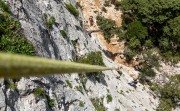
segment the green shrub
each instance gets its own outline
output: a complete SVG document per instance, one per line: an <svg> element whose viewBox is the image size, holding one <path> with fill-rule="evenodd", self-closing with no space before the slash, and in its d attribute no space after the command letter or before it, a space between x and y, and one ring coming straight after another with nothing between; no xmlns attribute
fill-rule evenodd
<svg viewBox="0 0 180 111"><path fill-rule="evenodd" d="M120 100L117 101L121 104L122 104L122 101Z"/></svg>
<svg viewBox="0 0 180 111"><path fill-rule="evenodd" d="M85 91L88 90L86 88L87 78L86 77L82 77L81 80L82 85Z"/></svg>
<svg viewBox="0 0 180 111"><path fill-rule="evenodd" d="M147 48L153 48L154 44L153 46L153 43L151 39L147 39L149 40L146 40L144 46Z"/></svg>
<svg viewBox="0 0 180 111"><path fill-rule="evenodd" d="M83 25L83 21L82 20L79 21L80 23L81 28Z"/></svg>
<svg viewBox="0 0 180 111"><path fill-rule="evenodd" d="M107 103L112 102L112 96L111 95L107 95Z"/></svg>
<svg viewBox="0 0 180 111"><path fill-rule="evenodd" d="M11 89L15 90L16 88L16 86L14 82L12 81L10 81L9 84L10 89Z"/></svg>
<svg viewBox="0 0 180 111"><path fill-rule="evenodd" d="M54 106L54 100L52 99L48 99L48 104L50 108L53 108Z"/></svg>
<svg viewBox="0 0 180 111"><path fill-rule="evenodd" d="M67 38L67 35L65 31L64 30L60 30L61 35L65 38L66 36Z"/></svg>
<svg viewBox="0 0 180 111"><path fill-rule="evenodd" d="M33 46L23 37L18 36L12 37L11 37L7 35L3 35L2 37L1 35L0 46L0 50L5 52L16 53L28 55L32 55L36 54L33 52L35 52Z"/></svg>
<svg viewBox="0 0 180 111"><path fill-rule="evenodd" d="M34 91L34 95L37 97L43 97L45 94L45 92L43 88L37 87Z"/></svg>
<svg viewBox="0 0 180 111"><path fill-rule="evenodd" d="M77 60L79 61L77 62L84 63L92 65L96 65L105 66L103 62L102 55L100 51L96 52L90 52L87 56L81 57ZM100 76L103 75L102 72L90 72L92 73L87 73L87 77L91 78L91 77L95 79L96 81L94 82L98 81L100 84ZM85 86L83 86L84 88L85 90Z"/></svg>
<svg viewBox="0 0 180 111"><path fill-rule="evenodd" d="M100 51L98 52L90 52L87 56L81 57L78 59L79 64L80 63L84 63L92 65L96 65L105 66L103 62L102 55ZM102 72L93 72L91 73L87 73L88 75L88 77L94 77L96 81L97 80L99 83L100 81L98 74L102 74Z"/></svg>
<svg viewBox="0 0 180 111"><path fill-rule="evenodd" d="M155 77L156 74L152 68L152 67L147 66L149 65L144 64L143 66L143 70L142 68L141 73L145 74L147 76L151 77Z"/></svg>
<svg viewBox="0 0 180 111"><path fill-rule="evenodd" d="M103 98L92 98L91 101L96 110L97 111L106 111L107 110L103 104Z"/></svg>
<svg viewBox="0 0 180 111"><path fill-rule="evenodd" d="M127 61L133 60L132 59L136 54L136 52L131 50L127 48L124 50L124 54L125 56Z"/></svg>
<svg viewBox="0 0 180 111"><path fill-rule="evenodd" d="M95 65L105 66L103 62L103 60L102 55L100 51L96 52L90 52L87 56L81 57L79 58L78 62L80 63L84 63L88 64Z"/></svg>
<svg viewBox="0 0 180 111"><path fill-rule="evenodd" d="M114 111L120 111L120 110L116 108Z"/></svg>
<svg viewBox="0 0 180 111"><path fill-rule="evenodd" d="M21 31L21 25L18 21L14 20L14 18L7 13L3 13L1 14L0 15L0 39L1 37L0 42L0 51L15 53L23 54L28 55L34 55L35 53L34 49L32 45L26 38L22 36Z"/></svg>
<svg viewBox="0 0 180 111"><path fill-rule="evenodd" d="M98 15L96 19L97 19L97 24L102 31L105 39L107 42L111 42L110 41L111 36L115 34L119 36L120 34L121 36L121 33L120 28L117 27L115 21L108 19L107 19L103 17Z"/></svg>
<svg viewBox="0 0 180 111"><path fill-rule="evenodd" d="M130 41L132 45L128 48L134 48L142 49L139 51L144 51L144 48L148 49L149 48L158 48L160 51L164 59L171 62L177 63L180 59L180 44L179 46L180 41L179 36L180 38L180 32L179 30L180 28L178 24L180 23L180 13L178 13L180 10L180 1L176 0L176 3L173 2L175 1L169 0L166 1L162 0L121 0L121 6L123 13L123 23L122 23L126 37L126 38L129 42L130 39L135 37L136 43L132 44L134 42ZM138 43L136 39L138 39L139 41ZM140 41L140 45L139 44Z"/></svg>
<svg viewBox="0 0 180 111"><path fill-rule="evenodd" d="M129 48L133 50L137 50L141 48L141 41L140 43L139 39L137 39L134 37L130 39L128 45Z"/></svg>
<svg viewBox="0 0 180 111"><path fill-rule="evenodd" d="M68 81L70 80L65 80L67 84L70 88L72 88L72 84Z"/></svg>
<svg viewBox="0 0 180 111"><path fill-rule="evenodd" d="M83 95L83 87L81 86L76 86L76 88L75 86L76 90L80 91Z"/></svg>
<svg viewBox="0 0 180 111"><path fill-rule="evenodd" d="M162 57L167 63L169 61L173 64L177 64L180 60L180 53L178 52L173 52L169 50L170 51L165 51L161 52Z"/></svg>
<svg viewBox="0 0 180 111"><path fill-rule="evenodd" d="M170 99L166 99L162 98L164 99L160 99L160 103L156 110L157 111L172 111L172 109L174 106L171 100Z"/></svg>
<svg viewBox="0 0 180 111"><path fill-rule="evenodd" d="M84 107L84 102L82 101L80 101L79 104L80 107Z"/></svg>
<svg viewBox="0 0 180 111"><path fill-rule="evenodd" d="M2 11L10 13L10 10L8 5L3 2L5 1L0 0L0 10L2 10Z"/></svg>
<svg viewBox="0 0 180 111"><path fill-rule="evenodd" d="M48 19L48 15L45 13L43 13L43 17L44 21L48 22L47 21Z"/></svg>
<svg viewBox="0 0 180 111"><path fill-rule="evenodd" d="M49 20L46 22L49 29L50 29L54 28L52 27L56 20L54 16L51 16Z"/></svg>
<svg viewBox="0 0 180 111"><path fill-rule="evenodd" d="M169 82L165 83L165 85L161 86L163 85L153 84L151 85L150 89L156 93L154 94L160 95L160 101L159 105L156 110L159 111L171 111L173 107L174 108L178 106L178 103L180 99L180 75L176 74L178 75L173 76L168 79L170 79Z"/></svg>
<svg viewBox="0 0 180 111"><path fill-rule="evenodd" d="M143 43L144 43L145 38L148 36L148 32L147 27L144 27L142 23L139 21L135 21L131 23L130 23L127 29L126 37L129 41L130 39L136 37L134 38L139 39L140 42Z"/></svg>
<svg viewBox="0 0 180 111"><path fill-rule="evenodd" d="M69 4L65 3L67 10L76 17L79 16L79 11L71 4Z"/></svg>

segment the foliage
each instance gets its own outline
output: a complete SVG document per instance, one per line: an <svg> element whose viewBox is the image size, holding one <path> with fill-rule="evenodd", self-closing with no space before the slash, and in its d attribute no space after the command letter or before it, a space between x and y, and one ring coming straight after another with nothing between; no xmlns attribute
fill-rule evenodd
<svg viewBox="0 0 180 111"><path fill-rule="evenodd" d="M142 45L144 43L145 39L148 34L146 26L145 28L140 21L135 21L131 23L130 23L127 29L127 33L126 34L127 40L130 40L131 38L138 39L141 43Z"/></svg>
<svg viewBox="0 0 180 111"><path fill-rule="evenodd" d="M5 1L0 0L0 12L1 10L5 12L10 13L10 10L8 5L3 2Z"/></svg>
<svg viewBox="0 0 180 111"><path fill-rule="evenodd" d="M155 110L158 111L172 111L172 107L174 106L171 100L172 99L166 99L162 98L161 100L160 98L160 103L157 109Z"/></svg>
<svg viewBox="0 0 180 111"><path fill-rule="evenodd" d="M86 92L87 89L86 88L87 78L85 77L81 77L81 82L83 87Z"/></svg>
<svg viewBox="0 0 180 111"><path fill-rule="evenodd" d="M104 35L105 40L107 40L107 42L111 42L110 41L111 36L115 34L120 37L122 36L120 36L121 34L120 28L117 27L115 21L108 19L107 19L103 17L98 15L97 18L97 23L99 27L102 31Z"/></svg>
<svg viewBox="0 0 180 111"><path fill-rule="evenodd" d="M167 83L162 87L158 86L160 87L157 87L161 96L160 97L160 103L157 109L157 111L170 111L171 109L176 107L176 105L177 107L180 100L180 75L176 75L171 77L169 82Z"/></svg>
<svg viewBox="0 0 180 111"><path fill-rule="evenodd" d="M171 63L176 64L180 61L180 56L179 52L176 52L168 51L166 52L162 52L161 54L166 61L171 61Z"/></svg>
<svg viewBox="0 0 180 111"><path fill-rule="evenodd" d="M51 108L55 107L54 106L54 100L52 99L51 98L48 102L48 104L50 107Z"/></svg>
<svg viewBox="0 0 180 111"><path fill-rule="evenodd" d="M52 99L49 98L51 97L47 97L48 104L50 108L53 108L54 106L54 100Z"/></svg>
<svg viewBox="0 0 180 111"><path fill-rule="evenodd" d="M82 101L80 101L79 104L80 107L84 107L84 102Z"/></svg>
<svg viewBox="0 0 180 111"><path fill-rule="evenodd" d="M34 55L34 49L33 47L25 38L21 37L13 37L11 38L10 36L4 35L1 37L0 44L0 50L5 52L16 53L24 54L29 55Z"/></svg>
<svg viewBox="0 0 180 111"><path fill-rule="evenodd" d="M150 51L149 50L143 55L144 59L144 63L143 61L142 66L141 72L139 76L140 81L141 83L145 83L146 81L146 77L151 77L151 78L156 76L156 74L152 68L160 69L158 68L160 67L159 60L159 56L155 54L154 54Z"/></svg>
<svg viewBox="0 0 180 111"><path fill-rule="evenodd" d="M120 111L120 110L116 108L114 111Z"/></svg>
<svg viewBox="0 0 180 111"><path fill-rule="evenodd" d="M103 98L92 98L91 101L93 105L97 111L106 111L106 109L104 105L103 104Z"/></svg>
<svg viewBox="0 0 180 111"><path fill-rule="evenodd" d="M10 81L9 84L9 88L15 90L16 88L16 86L14 82L12 81Z"/></svg>
<svg viewBox="0 0 180 111"><path fill-rule="evenodd" d="M105 66L103 62L102 55L100 51L96 52L90 52L87 56L81 57L79 58L78 62L80 63L84 63L88 64L95 65Z"/></svg>
<svg viewBox="0 0 180 111"><path fill-rule="evenodd" d="M81 86L76 86L76 88L75 86L76 90L80 91L83 95L83 87Z"/></svg>
<svg viewBox="0 0 180 111"><path fill-rule="evenodd" d="M35 53L34 49L31 43L29 43L29 42L26 38L21 35L21 27L20 23L13 18L8 13L5 12L0 14L0 51L8 52L12 53L16 53L28 55L34 55Z"/></svg>
<svg viewBox="0 0 180 111"><path fill-rule="evenodd" d="M153 48L153 43L151 39L147 39L144 44L144 46L146 49L150 49Z"/></svg>
<svg viewBox="0 0 180 111"><path fill-rule="evenodd" d="M35 87L34 94L36 97L43 97L45 93L45 90L43 88L37 87L36 89Z"/></svg>
<svg viewBox="0 0 180 111"><path fill-rule="evenodd" d="M107 95L107 103L111 102L112 100L112 96L111 95Z"/></svg>
<svg viewBox="0 0 180 111"><path fill-rule="evenodd" d="M137 39L134 37L130 39L128 45L129 48L135 50L140 49L141 48L141 44L139 40L140 39Z"/></svg>
<svg viewBox="0 0 180 111"><path fill-rule="evenodd" d="M68 81L70 80L65 80L67 84L70 88L72 88L72 84Z"/></svg>
<svg viewBox="0 0 180 111"><path fill-rule="evenodd" d="M124 51L124 55L126 56L126 60L129 61L136 55L136 52L130 49L126 48Z"/></svg>
<svg viewBox="0 0 180 111"><path fill-rule="evenodd" d="M64 30L60 30L60 32L63 37L67 37L67 35L65 31Z"/></svg>
<svg viewBox="0 0 180 111"><path fill-rule="evenodd" d="M46 21L46 23L49 29L50 29L54 28L52 27L56 20L54 16L52 16L49 18L50 19Z"/></svg>
<svg viewBox="0 0 180 111"><path fill-rule="evenodd" d="M164 58L165 59L172 62L180 60L180 38L179 40L180 32L180 28L178 24L180 23L180 1L178 0L122 0L121 4L121 8L123 11L123 26L124 30L128 30L127 31L125 35L127 40L130 41L128 46L133 50L137 50L137 48L141 48L141 50L145 48L159 48L161 53ZM134 39L135 43L132 42ZM141 47L139 44L140 41Z"/></svg>
<svg viewBox="0 0 180 111"><path fill-rule="evenodd" d="M103 60L102 55L100 51L96 52L90 52L87 56L81 57L78 59L78 62L83 63L94 65L98 65L105 66L103 62ZM92 73L87 73L88 75L88 77L92 77L95 78L96 81L100 82L100 77L102 74L102 72L94 72Z"/></svg>
<svg viewBox="0 0 180 111"><path fill-rule="evenodd" d="M177 43L180 43L180 26L177 24L180 24L180 16L177 17L175 17L175 18L170 20L166 23L169 23L163 28L164 36L168 38L170 41L168 42L172 43L170 45L172 46L169 46L176 50L179 48L180 48L180 44Z"/></svg>
<svg viewBox="0 0 180 111"><path fill-rule="evenodd" d="M83 21L82 20L79 21L80 23L81 28L83 25Z"/></svg>
<svg viewBox="0 0 180 111"><path fill-rule="evenodd" d="M71 4L69 4L65 3L67 10L76 17L79 16L79 11Z"/></svg>

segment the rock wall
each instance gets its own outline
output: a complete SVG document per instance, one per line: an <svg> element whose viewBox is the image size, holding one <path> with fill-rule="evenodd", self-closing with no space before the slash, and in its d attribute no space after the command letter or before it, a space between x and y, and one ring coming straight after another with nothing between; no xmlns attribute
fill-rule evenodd
<svg viewBox="0 0 180 111"><path fill-rule="evenodd" d="M95 82L94 78L87 79L86 84L82 83L78 74L55 75L44 77L39 78L36 77L22 78L17 82L16 81L17 88L13 89L8 87L6 81L3 79L0 80L0 110L13 111L82 111L95 111L95 107L98 107L90 100L93 98L102 98L102 104L98 104L103 106L109 111L119 110L124 111L154 111L158 104L158 100L150 90L146 87L140 84L135 88L128 85L128 82L132 81L132 78L128 75L131 73L139 73L130 68L123 65L123 75L120 79L116 79L118 72L114 70L112 71L103 71L104 77L100 77L100 82ZM84 21L81 10L79 9L80 13L80 17L74 17L66 8L64 3L72 3L75 7L76 1L74 0L6 0L9 5L13 15L20 21L25 36L28 40L32 42L36 50L38 56L69 61L75 61L77 56L84 55L92 51L101 51L103 55L103 60L106 66L113 67L117 67L117 64L107 57L102 50L106 50L106 48L95 35L91 37L87 34L85 30L80 26L80 20ZM38 87L44 88L47 97L40 98L35 96L33 92ZM51 16L55 17L56 21L54 24L52 29L48 28L45 21L45 13L48 17L48 20ZM50 107L48 98L52 99L54 103L53 107ZM68 36L64 37L61 33L60 30L64 30ZM80 90L77 90L77 86L80 86L84 89ZM108 95L112 97L112 101L108 101ZM71 85L68 85L67 81L69 81ZM83 102L83 105L79 104Z"/></svg>

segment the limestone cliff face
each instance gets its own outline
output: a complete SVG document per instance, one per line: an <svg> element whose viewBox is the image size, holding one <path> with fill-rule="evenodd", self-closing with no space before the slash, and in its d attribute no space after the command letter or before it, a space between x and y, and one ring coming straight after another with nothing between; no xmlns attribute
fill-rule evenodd
<svg viewBox="0 0 180 111"><path fill-rule="evenodd" d="M2 78L0 81L0 110L3 111L72 111L95 111L95 107L97 107L97 105L102 106L108 111L120 110L121 111L153 111L158 104L158 100L150 90L139 83L137 89L135 89L127 84L133 79L129 75L129 73L138 73L131 68L124 66L123 69L123 75L120 79L116 79L117 71L104 71L105 76L100 78L100 82L95 82L94 78L87 79L86 84L82 83L78 74L66 75L61 76L59 75L54 75L46 77L36 78L38 77L22 78L16 83L17 87L17 91L6 87L6 83ZM84 20L80 8L79 10L80 14L79 17L74 17L66 8L64 3L72 3L75 7L76 1L74 0L6 0L9 5L13 15L20 21L25 36L28 40L32 42L36 50L37 55L49 58L55 59L59 59L69 61L75 61L77 56L84 55L92 51L101 51L103 55L103 60L106 66L113 67L117 67L117 64L107 57L102 50L106 50L106 48L94 34L91 38L80 25L80 20ZM38 87L44 88L47 97L41 98L36 97L33 92ZM47 27L45 19L45 15L47 15L48 19L53 16L56 20L51 30ZM92 98L102 98L100 102L95 105ZM54 103L53 108L49 104L49 99L47 98L53 99ZM64 30L68 37L63 37L60 30ZM111 95L112 101L107 100ZM80 90L76 90L80 86L83 88ZM67 85L67 79L71 85Z"/></svg>

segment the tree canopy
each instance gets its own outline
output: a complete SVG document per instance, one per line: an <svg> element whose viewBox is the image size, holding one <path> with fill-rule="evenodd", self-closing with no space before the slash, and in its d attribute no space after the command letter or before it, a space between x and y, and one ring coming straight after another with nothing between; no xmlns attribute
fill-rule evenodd
<svg viewBox="0 0 180 111"><path fill-rule="evenodd" d="M141 42L141 46L138 45L139 48L143 49L143 47L154 48L154 47L159 48L160 52L167 58L171 58L171 56L176 56L180 55L180 25L179 27L180 19L180 0L122 0L121 4L121 8L123 11L123 26L124 30L127 30L126 34L126 39L131 41L130 39L135 37L137 39ZM131 45L129 45L131 49L135 49L133 48L131 43ZM166 53L169 52L168 54Z"/></svg>

